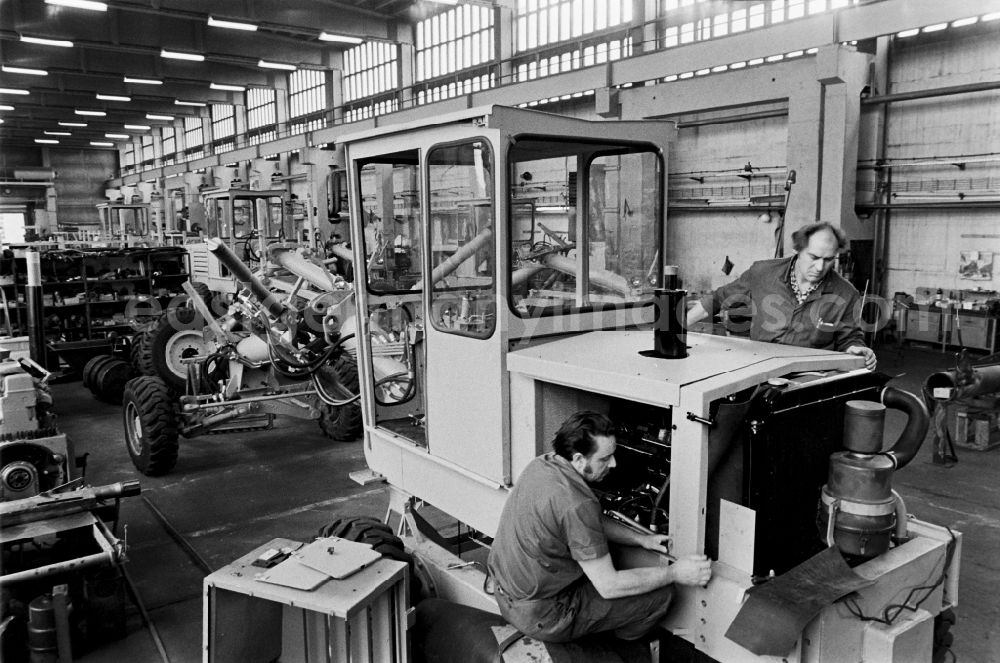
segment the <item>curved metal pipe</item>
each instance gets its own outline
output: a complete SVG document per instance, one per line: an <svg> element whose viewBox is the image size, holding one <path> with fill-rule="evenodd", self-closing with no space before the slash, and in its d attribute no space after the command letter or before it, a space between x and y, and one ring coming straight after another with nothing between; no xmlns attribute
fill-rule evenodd
<svg viewBox="0 0 1000 663"><path fill-rule="evenodd" d="M974 366L970 372L948 371L931 374L925 381L925 387L929 393L933 395L935 389L944 388L950 389L951 398L967 398L996 392L1000 391L1000 365L992 365L990 366Z"/></svg>
<svg viewBox="0 0 1000 663"><path fill-rule="evenodd" d="M885 387L882 392L881 397L882 404L889 408L900 410L908 414L907 424L897 440L886 453L893 461L897 470L909 463L916 455L922 444L929 426L930 421L927 408L921 399L909 392L892 387Z"/></svg>

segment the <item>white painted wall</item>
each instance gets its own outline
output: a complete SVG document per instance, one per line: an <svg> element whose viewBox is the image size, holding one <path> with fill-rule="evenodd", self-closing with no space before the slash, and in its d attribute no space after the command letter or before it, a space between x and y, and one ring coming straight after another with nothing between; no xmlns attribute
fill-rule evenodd
<svg viewBox="0 0 1000 663"><path fill-rule="evenodd" d="M892 175L893 189L901 192L898 201L906 199L902 189L912 192L910 200L956 200L959 192L1000 192L1000 159L973 156L1000 153L1000 91L988 91L895 103L890 105L886 125L886 156L891 159L907 158L942 162L894 169ZM917 287L941 288L945 291L976 288L1000 290L1000 204L992 209L893 210L889 223L887 294L904 291L915 295ZM923 35L918 39L898 41L891 60L890 93L1000 80L1000 30L995 28L968 33L961 39ZM991 281L975 281L959 278L960 252L969 250L992 251L999 260ZM963 154L969 159L942 159ZM964 163L963 169L951 163Z"/></svg>
<svg viewBox="0 0 1000 663"><path fill-rule="evenodd" d="M677 264L686 288L691 292L703 292L733 280L755 260L773 258L777 217L770 224L758 221L759 211L741 210L722 210L715 212L670 210L667 223L668 263ZM677 141L670 156L669 173L674 174L696 171L736 171L748 163L755 167L784 167L786 158L787 120L783 117L735 123L708 125L679 130ZM734 177L705 178L703 185L741 183L745 181ZM698 182L672 174L671 187L700 186ZM728 277L721 270L727 256L735 266ZM779 176L771 188L783 193L784 179ZM797 227L803 223L797 219L788 219L788 227ZM755 179L754 184L764 184L763 180Z"/></svg>

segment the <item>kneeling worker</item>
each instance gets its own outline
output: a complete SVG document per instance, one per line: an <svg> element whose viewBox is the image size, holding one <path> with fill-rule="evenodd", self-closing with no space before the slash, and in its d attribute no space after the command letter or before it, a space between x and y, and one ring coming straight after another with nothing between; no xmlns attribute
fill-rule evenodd
<svg viewBox="0 0 1000 663"><path fill-rule="evenodd" d="M533 459L519 477L505 505L487 565L496 583L496 598L504 619L524 634L542 641L566 642L590 633L613 630L622 639L635 640L647 634L668 610L673 594L673 584L706 586L711 576L711 561L701 554L685 557L670 565L616 570L609 552L608 541L665 553L667 535L641 533L618 527L605 529L601 505L588 484L600 481L615 465L615 425L603 414L585 411L573 415L564 422L553 440L553 451Z"/></svg>

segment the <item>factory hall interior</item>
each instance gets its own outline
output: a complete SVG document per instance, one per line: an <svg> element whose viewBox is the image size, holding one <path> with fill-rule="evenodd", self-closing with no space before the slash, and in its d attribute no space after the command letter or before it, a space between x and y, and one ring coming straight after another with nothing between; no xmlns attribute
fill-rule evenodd
<svg viewBox="0 0 1000 663"><path fill-rule="evenodd" d="M0 0L0 661L33 663L1000 663L1000 268L1000 0Z"/></svg>

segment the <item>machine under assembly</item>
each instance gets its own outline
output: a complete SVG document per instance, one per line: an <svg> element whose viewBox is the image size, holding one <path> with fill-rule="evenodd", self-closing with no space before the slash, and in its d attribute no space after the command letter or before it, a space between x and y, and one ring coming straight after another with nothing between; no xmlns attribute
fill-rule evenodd
<svg viewBox="0 0 1000 663"><path fill-rule="evenodd" d="M713 561L713 578L707 587L681 587L663 625L704 656L729 663L748 661L932 661L934 619L956 604L961 535L908 514L890 479L916 455L929 421L920 399L887 386L889 376L866 371L859 356L687 332L678 324L685 306L682 279L668 266L666 180L672 125L658 122L592 122L496 105L373 130L343 138L351 187L352 223L357 314L356 335L367 474L391 484L390 511L426 580L441 598L497 613L480 568L463 560L491 542L509 489L530 460L545 450L563 419L582 408L604 412L619 424L617 467L596 489L612 525L670 534L670 554L706 553ZM766 606L806 592L800 579L819 572L832 592L784 615ZM430 504L460 523L461 537L443 537L420 512ZM910 419L900 439L883 443L881 426L886 408L902 410ZM670 563L665 555L623 548L617 562L626 566ZM745 611L777 627L749 638L741 629Z"/></svg>
<svg viewBox="0 0 1000 663"><path fill-rule="evenodd" d="M4 349L0 361L0 540L3 544L0 583L0 656L5 662L70 660L108 640L125 637L126 586L121 568L125 559L126 543L116 535L119 499L139 494L139 483L134 481L94 487L86 486L70 439L56 428L46 384L49 373L30 360L12 360Z"/></svg>

